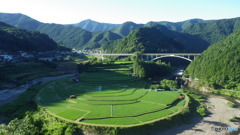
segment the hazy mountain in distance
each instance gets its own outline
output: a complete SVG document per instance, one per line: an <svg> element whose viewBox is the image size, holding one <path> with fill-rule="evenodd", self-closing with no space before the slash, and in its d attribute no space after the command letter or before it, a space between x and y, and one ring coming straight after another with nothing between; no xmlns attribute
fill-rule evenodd
<svg viewBox="0 0 240 135"><path fill-rule="evenodd" d="M123 37L127 36L129 33L136 29L140 27L142 27L145 25L143 24L137 24L133 22L126 22L122 24L121 24L110 30L111 31L117 34L122 36Z"/></svg>
<svg viewBox="0 0 240 135"><path fill-rule="evenodd" d="M102 23L94 21L90 19L89 19L82 21L76 24L73 24L71 25L79 27L90 32L98 32L107 31L119 25L120 24L118 24Z"/></svg>

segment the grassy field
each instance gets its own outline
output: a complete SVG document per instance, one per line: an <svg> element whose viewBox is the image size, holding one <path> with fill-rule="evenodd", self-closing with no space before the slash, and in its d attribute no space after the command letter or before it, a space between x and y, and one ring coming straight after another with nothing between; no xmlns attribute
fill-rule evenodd
<svg viewBox="0 0 240 135"><path fill-rule="evenodd" d="M37 102L48 111L58 117L69 120L76 123L83 124L91 124L109 126L109 125L114 126L139 124L152 121L166 116L178 111L183 107L185 100L179 100L180 93L177 91L160 91L162 92L151 91L145 88L147 84L145 81L135 77L129 76L131 63L118 63L112 66L107 66L95 67L102 70L95 72L87 72L80 75L80 83L73 82L70 77L62 79L46 84L40 91L36 99ZM76 95L77 98L69 98L69 95ZM120 72L118 71L124 67L124 71Z"/></svg>

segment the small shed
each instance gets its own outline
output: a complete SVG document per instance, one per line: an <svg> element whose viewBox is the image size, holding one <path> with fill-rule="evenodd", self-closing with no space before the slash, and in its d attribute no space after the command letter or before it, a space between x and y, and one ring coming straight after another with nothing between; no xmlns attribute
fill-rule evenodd
<svg viewBox="0 0 240 135"><path fill-rule="evenodd" d="M76 95L70 95L69 98L76 98Z"/></svg>
<svg viewBox="0 0 240 135"><path fill-rule="evenodd" d="M178 99L180 99L180 100L184 98L184 96L179 96Z"/></svg>

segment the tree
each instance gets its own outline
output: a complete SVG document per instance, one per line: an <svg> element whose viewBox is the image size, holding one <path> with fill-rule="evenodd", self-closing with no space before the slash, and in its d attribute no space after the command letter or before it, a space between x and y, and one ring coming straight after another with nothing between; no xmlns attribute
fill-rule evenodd
<svg viewBox="0 0 240 135"><path fill-rule="evenodd" d="M69 55L65 58L68 60L73 60L72 56Z"/></svg>
<svg viewBox="0 0 240 135"><path fill-rule="evenodd" d="M159 76L157 77L162 76L160 77L168 75L171 71L170 65L167 64L163 62L146 62L140 58L140 53L134 53L136 54L132 56L133 64L133 70L135 75L142 78L147 78L157 76Z"/></svg>
<svg viewBox="0 0 240 135"><path fill-rule="evenodd" d="M164 79L165 80L161 80L160 83L160 87L164 89L169 90L171 88L177 88L177 82L176 81Z"/></svg>
<svg viewBox="0 0 240 135"><path fill-rule="evenodd" d="M77 63L77 68L79 73L81 73L87 71L90 65L89 62L82 62L78 64Z"/></svg>

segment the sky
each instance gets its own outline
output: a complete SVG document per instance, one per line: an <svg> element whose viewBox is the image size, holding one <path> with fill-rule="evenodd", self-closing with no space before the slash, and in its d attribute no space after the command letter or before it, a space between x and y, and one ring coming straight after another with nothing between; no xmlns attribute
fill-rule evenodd
<svg viewBox="0 0 240 135"><path fill-rule="evenodd" d="M79 22L86 19L91 19L100 22L119 24L128 21L132 21L136 23L146 23L150 21L164 21L177 22L195 18L200 18L205 20L220 19L240 17L240 0L0 0L0 12L5 13L21 13L29 16L39 21L47 23L70 24Z"/></svg>

